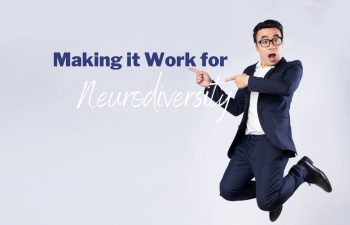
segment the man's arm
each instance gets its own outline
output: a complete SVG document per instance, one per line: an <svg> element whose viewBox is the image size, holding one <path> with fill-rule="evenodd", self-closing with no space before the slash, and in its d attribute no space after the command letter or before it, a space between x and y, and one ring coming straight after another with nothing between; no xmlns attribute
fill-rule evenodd
<svg viewBox="0 0 350 225"><path fill-rule="evenodd" d="M196 81L200 86L205 87L204 91L204 95L205 94L215 102L232 114L232 115L237 116L241 114L244 110L245 101L244 96L244 90L240 89L236 92L235 98L228 98L228 96L215 82L215 81L210 78L209 74L204 71L201 71L195 68L189 68L189 71L196 73Z"/></svg>
<svg viewBox="0 0 350 225"><path fill-rule="evenodd" d="M294 93L294 91L298 88L302 75L303 71L301 61L297 60L287 68L284 75L283 80L272 80L266 79L259 77L250 76L248 80L248 84L247 89L249 91L254 91L262 93L274 94L279 95L288 96Z"/></svg>
<svg viewBox="0 0 350 225"><path fill-rule="evenodd" d="M245 101L244 96L244 91L243 89L239 89L236 93L234 98L230 97L228 99L228 95L216 84L214 80L212 80L211 85L205 88L204 90L204 94L205 94L215 102L225 109L233 115L235 116L239 116L244 110Z"/></svg>

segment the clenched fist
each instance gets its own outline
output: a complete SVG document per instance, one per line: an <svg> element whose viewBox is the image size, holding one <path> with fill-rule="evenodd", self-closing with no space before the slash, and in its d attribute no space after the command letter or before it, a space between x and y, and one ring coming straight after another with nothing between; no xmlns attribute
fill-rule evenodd
<svg viewBox="0 0 350 225"><path fill-rule="evenodd" d="M193 68L189 68L189 71L191 71L195 73L196 73L196 80L197 84L198 84L203 87L209 87L212 81L208 73L204 71L201 71L197 69Z"/></svg>

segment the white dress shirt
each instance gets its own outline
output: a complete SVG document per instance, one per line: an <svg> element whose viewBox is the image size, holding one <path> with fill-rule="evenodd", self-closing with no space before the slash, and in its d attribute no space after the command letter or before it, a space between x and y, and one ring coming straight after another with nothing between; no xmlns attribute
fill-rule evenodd
<svg viewBox="0 0 350 225"><path fill-rule="evenodd" d="M245 132L246 135L261 135L265 134L260 124L257 109L257 103L259 95L259 92L251 91L250 96L250 102L248 112L247 126ZM261 62L259 61L256 65L256 67L254 75L256 77L264 77L269 70L275 66L269 66L263 67L261 66Z"/></svg>

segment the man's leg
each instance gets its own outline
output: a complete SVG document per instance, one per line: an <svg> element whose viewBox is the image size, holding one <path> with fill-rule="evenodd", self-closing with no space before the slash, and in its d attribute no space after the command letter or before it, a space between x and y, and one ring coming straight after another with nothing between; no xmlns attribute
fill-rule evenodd
<svg viewBox="0 0 350 225"><path fill-rule="evenodd" d="M256 138L251 138L251 141L254 146L249 153L253 172L255 176L256 180L257 201L259 208L265 211L272 211L279 207L291 197L297 188L303 183L306 172L305 168L299 165L294 165L286 176L283 177L285 168L289 158L284 152L275 146L267 139L266 134Z"/></svg>
<svg viewBox="0 0 350 225"><path fill-rule="evenodd" d="M220 195L225 199L231 201L235 201L251 199L256 197L256 182L251 180L254 176L248 159L247 158L246 151L247 153L246 146L244 138L241 143L236 146L235 152L232 157L225 171L220 184Z"/></svg>

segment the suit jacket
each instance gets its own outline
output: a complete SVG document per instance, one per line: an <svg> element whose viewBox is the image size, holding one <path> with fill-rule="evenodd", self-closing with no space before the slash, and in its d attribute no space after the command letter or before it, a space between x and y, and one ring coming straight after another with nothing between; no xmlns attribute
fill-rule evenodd
<svg viewBox="0 0 350 225"><path fill-rule="evenodd" d="M298 87L302 76L302 63L298 60L288 62L282 57L275 67L269 70L263 78L254 76L256 63L247 67L244 71L249 76L248 86L237 91L234 98L226 99L229 96L212 80L212 85L204 89L204 93L214 101L221 105L221 106L236 117L243 113L243 116L234 139L227 153L228 157L231 158L237 145L245 135L246 125L248 117L248 111L250 99L250 92L253 91L259 92L257 107L258 115L261 126L269 141L277 147L289 155L289 157L295 157L297 153L292 136L289 111L293 96L293 94Z"/></svg>

